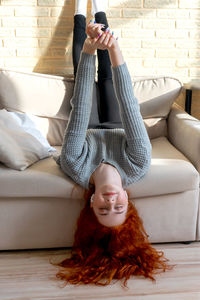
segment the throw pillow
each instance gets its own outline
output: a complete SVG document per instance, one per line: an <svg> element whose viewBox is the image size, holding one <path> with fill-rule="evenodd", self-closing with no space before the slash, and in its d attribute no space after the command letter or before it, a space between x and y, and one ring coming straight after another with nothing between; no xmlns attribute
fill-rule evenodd
<svg viewBox="0 0 200 300"><path fill-rule="evenodd" d="M41 159L51 156L50 151L54 150L40 133L34 126L34 123L29 119L27 115L20 113L12 113L7 111L4 109L0 111L0 162L4 163L8 167L18 170L25 170L29 166Z"/></svg>

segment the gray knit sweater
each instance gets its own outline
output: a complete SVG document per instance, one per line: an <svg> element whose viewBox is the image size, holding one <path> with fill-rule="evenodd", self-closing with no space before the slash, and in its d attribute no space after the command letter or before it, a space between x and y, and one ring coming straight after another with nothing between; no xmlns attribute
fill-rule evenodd
<svg viewBox="0 0 200 300"><path fill-rule="evenodd" d="M71 100L72 109L70 115L69 121L65 132L62 150L57 162L61 167L65 174L72 178L78 184L87 189L89 188L89 181L92 174L95 170L102 162L111 164L116 168L121 176L122 182L124 188L130 184L139 180L147 171L149 167L151 158L151 145L139 110L139 106L137 101L133 94L131 79L127 67L125 63L116 67L112 68L115 92L118 100L123 129L88 129L88 125L90 116L92 101L92 92L95 75L95 64L96 56L87 54L82 52L77 73L73 96Z"/></svg>

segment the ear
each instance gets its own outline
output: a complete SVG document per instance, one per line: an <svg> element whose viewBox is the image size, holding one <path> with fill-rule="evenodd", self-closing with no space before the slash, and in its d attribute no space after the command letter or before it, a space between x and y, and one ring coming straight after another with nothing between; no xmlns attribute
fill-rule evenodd
<svg viewBox="0 0 200 300"><path fill-rule="evenodd" d="M90 199L90 207L93 207L94 198L94 194L93 193Z"/></svg>

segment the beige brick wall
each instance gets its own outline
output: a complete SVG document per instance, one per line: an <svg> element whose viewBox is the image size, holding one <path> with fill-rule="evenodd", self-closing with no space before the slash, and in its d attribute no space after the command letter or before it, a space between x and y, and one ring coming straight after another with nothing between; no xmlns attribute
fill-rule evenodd
<svg viewBox="0 0 200 300"><path fill-rule="evenodd" d="M141 76L166 75L177 77L186 83L193 79L200 79L200 0L108 0L108 6L107 13L110 25L116 36L119 36L119 41L132 76L134 77ZM71 56L74 0L0 0L0 67L47 73L51 74L64 75L72 74L72 60ZM91 4L89 0L88 9L88 18L91 18Z"/></svg>

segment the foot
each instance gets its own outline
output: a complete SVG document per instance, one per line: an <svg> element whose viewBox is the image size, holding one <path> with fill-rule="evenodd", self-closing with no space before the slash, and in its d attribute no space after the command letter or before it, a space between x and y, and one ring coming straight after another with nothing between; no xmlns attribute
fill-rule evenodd
<svg viewBox="0 0 200 300"><path fill-rule="evenodd" d="M92 0L92 13L93 17L97 12L103 12L101 11L105 12L107 5L107 0Z"/></svg>
<svg viewBox="0 0 200 300"><path fill-rule="evenodd" d="M74 15L80 14L85 16L86 18L87 12L87 0L75 0L75 11Z"/></svg>

